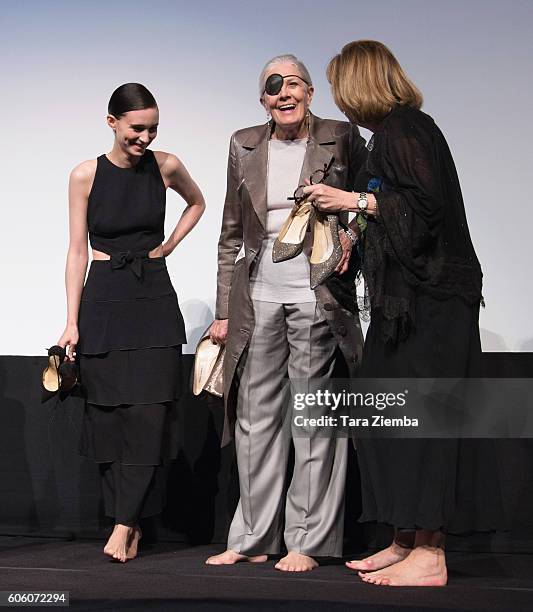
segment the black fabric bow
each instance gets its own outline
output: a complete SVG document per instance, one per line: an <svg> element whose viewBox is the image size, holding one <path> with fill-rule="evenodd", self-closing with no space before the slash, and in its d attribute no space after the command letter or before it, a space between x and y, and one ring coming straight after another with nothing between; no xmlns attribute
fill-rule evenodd
<svg viewBox="0 0 533 612"><path fill-rule="evenodd" d="M143 259L148 257L148 251L141 251L137 252L127 251L115 253L111 256L111 265L112 269L118 269L126 267L124 266L129 266L132 272L139 280L142 279L143 273Z"/></svg>

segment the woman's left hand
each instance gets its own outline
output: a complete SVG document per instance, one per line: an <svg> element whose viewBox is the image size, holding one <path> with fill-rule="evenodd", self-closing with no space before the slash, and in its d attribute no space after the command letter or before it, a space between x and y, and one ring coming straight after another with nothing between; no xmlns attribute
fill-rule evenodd
<svg viewBox="0 0 533 612"><path fill-rule="evenodd" d="M343 252L342 257L340 261L335 270L335 272L341 274L345 273L348 269L349 262L351 254L353 247L353 243L349 238L344 231L340 230L339 233L339 238L342 248Z"/></svg>
<svg viewBox="0 0 533 612"><path fill-rule="evenodd" d="M308 201L312 202L319 210L328 213L335 213L347 210L353 210L355 207L354 193L346 191L322 184L304 186L304 194L308 195Z"/></svg>

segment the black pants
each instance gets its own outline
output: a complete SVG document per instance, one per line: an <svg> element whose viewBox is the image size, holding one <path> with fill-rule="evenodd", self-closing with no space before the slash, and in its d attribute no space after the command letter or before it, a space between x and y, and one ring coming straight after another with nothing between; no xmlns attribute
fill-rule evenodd
<svg viewBox="0 0 533 612"><path fill-rule="evenodd" d="M116 524L134 526L140 518L144 518L158 514L162 511L164 503L165 479L165 471L163 466L135 465L122 464L118 462L100 464L105 512L106 516L113 517Z"/></svg>
<svg viewBox="0 0 533 612"><path fill-rule="evenodd" d="M164 504L165 490L165 471L161 463L167 455L167 442L166 438L170 403L166 403L105 406L88 403L86 407L85 422L85 434L82 449L83 454L91 458L99 464L106 516L114 517L115 523L131 526L135 525L139 519L155 515L161 512Z"/></svg>

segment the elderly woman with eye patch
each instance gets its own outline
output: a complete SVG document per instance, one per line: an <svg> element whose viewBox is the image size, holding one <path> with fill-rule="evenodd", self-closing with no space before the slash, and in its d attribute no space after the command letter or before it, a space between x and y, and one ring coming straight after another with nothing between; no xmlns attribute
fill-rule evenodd
<svg viewBox="0 0 533 612"><path fill-rule="evenodd" d="M313 430L300 437L284 419L288 414L282 388L284 378L295 380L328 379L334 373L344 376L354 375L362 353L362 338L356 303L354 279L357 254L352 248L358 236L346 225L339 231L339 224L348 221L343 215L324 215L315 210L297 188L309 179L350 190L354 173L366 160L366 149L357 127L346 122L320 119L308 112L314 91L307 67L293 55L282 55L269 60L260 76L260 101L269 118L266 124L239 130L232 136L229 153L227 190L219 245L216 319L209 331L213 342L226 345L224 372L226 418L223 444L235 435L240 484L240 499L229 532L227 551L206 560L211 565L232 564L239 561L261 562L279 553L284 543L288 553L275 566L282 571L307 571L319 565L314 557L342 555L342 546L347 440L336 436L320 436ZM287 493L285 482L292 436L295 452L294 469Z"/></svg>

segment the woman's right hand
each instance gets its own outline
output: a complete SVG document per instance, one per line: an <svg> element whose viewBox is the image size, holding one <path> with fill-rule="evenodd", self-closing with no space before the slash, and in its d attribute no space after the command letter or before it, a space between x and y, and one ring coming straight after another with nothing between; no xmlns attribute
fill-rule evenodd
<svg viewBox="0 0 533 612"><path fill-rule="evenodd" d="M211 326L209 331L211 340L214 343L221 345L225 345L227 337L228 329L228 319L223 319L221 320L215 320Z"/></svg>
<svg viewBox="0 0 533 612"><path fill-rule="evenodd" d="M67 360L74 361L76 355L75 351L79 338L78 326L73 324L74 325L68 325L60 338L56 344L66 349Z"/></svg>

